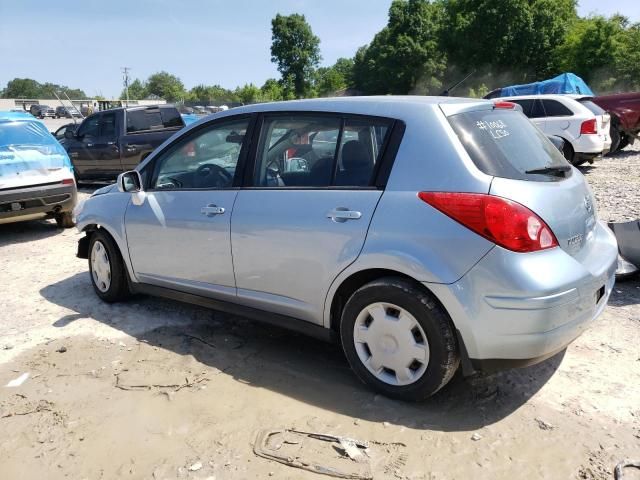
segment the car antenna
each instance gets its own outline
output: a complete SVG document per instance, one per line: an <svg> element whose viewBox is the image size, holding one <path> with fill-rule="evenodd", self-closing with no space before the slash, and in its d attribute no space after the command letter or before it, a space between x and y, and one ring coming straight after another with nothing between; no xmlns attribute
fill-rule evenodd
<svg viewBox="0 0 640 480"><path fill-rule="evenodd" d="M460 81L456 83L447 89L446 89L439 95L442 96L449 96L451 91L458 87L459 86L463 83L475 73L475 70L473 70L465 77Z"/></svg>

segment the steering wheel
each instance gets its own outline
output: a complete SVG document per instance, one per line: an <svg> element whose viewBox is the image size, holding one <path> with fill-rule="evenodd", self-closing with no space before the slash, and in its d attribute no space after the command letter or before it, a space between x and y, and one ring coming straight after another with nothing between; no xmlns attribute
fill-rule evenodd
<svg viewBox="0 0 640 480"><path fill-rule="evenodd" d="M233 178L231 174L221 166L214 164L209 163L199 166L195 173L195 180L196 188L204 188L208 187L223 188L231 185Z"/></svg>

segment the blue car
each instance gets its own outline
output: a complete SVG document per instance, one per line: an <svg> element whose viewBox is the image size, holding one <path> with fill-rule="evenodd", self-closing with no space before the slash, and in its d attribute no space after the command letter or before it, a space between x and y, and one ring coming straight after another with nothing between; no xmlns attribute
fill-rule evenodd
<svg viewBox="0 0 640 480"><path fill-rule="evenodd" d="M68 228L73 226L72 213L77 197L77 191L70 159L64 149L51 134L42 122L25 112L0 112L0 224L44 218L54 218L60 227Z"/></svg>
<svg viewBox="0 0 640 480"><path fill-rule="evenodd" d="M78 256L87 260L95 293L106 302L118 301L137 291L206 306L276 324L340 343L357 377L383 394L406 400L421 400L443 388L461 365L463 373L529 365L540 362L566 348L603 312L614 283L618 249L613 233L597 218L594 199L584 178L513 103L441 97L395 97L391 96L303 100L238 107L206 118L172 136L132 171L121 174L116 184L95 192L77 211L78 229L86 235L79 241Z"/></svg>

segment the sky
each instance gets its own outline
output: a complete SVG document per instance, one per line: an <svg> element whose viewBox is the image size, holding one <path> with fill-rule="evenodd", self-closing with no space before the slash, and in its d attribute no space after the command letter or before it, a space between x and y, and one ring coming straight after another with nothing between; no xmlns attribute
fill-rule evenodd
<svg viewBox="0 0 640 480"><path fill-rule="evenodd" d="M145 79L153 73L163 69L180 77L187 89L199 84L217 84L230 89L249 82L261 86L267 78L280 78L275 66L270 60L271 20L276 14L303 13L321 42L322 65L332 65L338 57L352 57L359 46L367 44L386 23L390 0L38 0L0 0L0 90L14 77L32 78L40 82L50 82L83 89L89 96L118 97L122 89L122 66L131 67L131 77ZM635 22L640 22L640 0L579 0L578 14L599 13L607 16L619 11Z"/></svg>

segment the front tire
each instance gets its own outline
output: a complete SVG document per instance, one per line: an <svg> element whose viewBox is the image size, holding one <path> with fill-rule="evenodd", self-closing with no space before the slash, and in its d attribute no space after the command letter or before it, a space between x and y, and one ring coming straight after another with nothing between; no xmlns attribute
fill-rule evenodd
<svg viewBox="0 0 640 480"><path fill-rule="evenodd" d="M340 335L345 354L353 370L363 382L387 396L403 400L414 401L423 400L440 390L453 376L459 364L459 358L455 333L449 316L432 295L411 281L397 277L386 277L366 284L355 292L348 301L343 310L340 327Z"/></svg>
<svg viewBox="0 0 640 480"><path fill-rule="evenodd" d="M110 303L116 302L124 300L130 296L126 275L126 269L117 246L111 237L98 229L91 237L89 248L89 270L94 290L99 297L104 301Z"/></svg>

